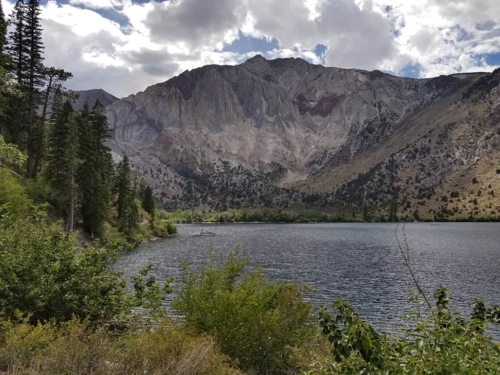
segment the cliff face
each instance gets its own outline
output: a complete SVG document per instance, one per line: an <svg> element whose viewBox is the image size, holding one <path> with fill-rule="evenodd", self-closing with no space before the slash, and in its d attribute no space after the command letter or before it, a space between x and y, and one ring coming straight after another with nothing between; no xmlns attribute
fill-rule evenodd
<svg viewBox="0 0 500 375"><path fill-rule="evenodd" d="M130 143L152 151L167 163L181 162L193 166L212 163L220 158L253 167L261 167L274 163L281 164L292 173L305 174L318 169L331 159L347 160L384 140L402 120L421 108L434 102L460 86L463 81L453 77L443 77L427 80L419 80L395 77L378 72L338 69L312 65L301 59L281 59L268 61L258 55L239 66L209 66L186 72L164 83L150 87L144 91L116 102L108 107L108 116L116 141Z"/></svg>
<svg viewBox="0 0 500 375"><path fill-rule="evenodd" d="M304 192L336 196L357 205L365 204L366 194L351 199L344 190L348 184L377 167L388 165L396 159L406 160L410 154L415 162L401 162L407 175L425 169L426 176L419 177L416 189L441 189L457 170L479 162L498 150L498 145L493 141L484 142L480 139L492 126L493 113L498 113L499 83L498 72L443 76L431 79L413 79L396 77L377 71L348 70L312 65L301 59L266 60L259 55L238 66L207 66L184 73L166 82L149 87L144 91L111 103L106 108L113 135L112 147L116 152L128 151L135 167L143 172L159 194L167 201L174 195L178 197L188 192L190 200L201 206L219 199L205 196L206 181L217 181L217 186L225 182L223 174L212 178L220 161L228 161L235 166L241 166L229 180L233 186L246 186L235 174L250 175L244 170L268 173L264 179L271 183L280 179L280 184L287 187L292 186ZM427 164L419 167L418 150L427 150L425 142L430 142L434 159L425 159ZM355 187L383 183L376 179L368 183L366 176ZM276 201L283 202L288 193L279 190ZM382 205L394 199L394 195L388 195ZM228 207L236 201L230 201L221 207ZM394 185L402 175L390 181ZM249 199L236 204L247 205Z"/></svg>

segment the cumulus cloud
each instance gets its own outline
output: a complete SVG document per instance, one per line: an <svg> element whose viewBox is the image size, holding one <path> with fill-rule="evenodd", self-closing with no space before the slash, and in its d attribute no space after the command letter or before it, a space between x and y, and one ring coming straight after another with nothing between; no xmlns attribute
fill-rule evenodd
<svg viewBox="0 0 500 375"><path fill-rule="evenodd" d="M104 0L50 0L43 6L42 17L44 36L46 64L63 68L73 72L75 78L68 84L73 89L102 88L118 96L125 96L143 89L149 85L164 81L185 70L208 64L237 64L262 51L251 51L232 48L228 52L222 47L235 43L241 35L277 41L278 47L266 52L266 57L302 57L314 63L347 68L378 69L399 73L411 65L423 77L460 72L495 69L488 57L500 53L500 1L496 0L288 0L172 0L168 1ZM1 0L7 14L12 11L14 0ZM318 54L317 45L324 46Z"/></svg>
<svg viewBox="0 0 500 375"><path fill-rule="evenodd" d="M120 5L120 2L116 0L71 0L68 2L72 5L79 5L87 8L96 9L107 9L115 7Z"/></svg>
<svg viewBox="0 0 500 375"><path fill-rule="evenodd" d="M500 30L500 2L493 0L483 0L479 1L471 0L452 1L432 0L391 0L389 8L385 0L373 0L380 13L386 13L393 26L398 55L395 59L385 64L386 69L397 71L409 63L418 64L422 67L420 76L427 77L452 73L494 69L496 66L488 66L481 54L500 54L500 47L498 31Z"/></svg>
<svg viewBox="0 0 500 375"><path fill-rule="evenodd" d="M176 2L169 2L153 3L153 9L148 13L144 23L150 30L152 41L160 43L168 43L185 45L188 49L197 49L207 46L220 46L225 41L231 41L236 37L238 30L245 18L245 9L239 1L231 0L213 0L209 1L191 0L183 0Z"/></svg>

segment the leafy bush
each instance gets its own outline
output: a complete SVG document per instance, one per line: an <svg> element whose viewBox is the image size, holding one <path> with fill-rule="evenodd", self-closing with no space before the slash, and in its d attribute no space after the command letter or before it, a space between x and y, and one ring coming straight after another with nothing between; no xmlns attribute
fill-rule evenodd
<svg viewBox="0 0 500 375"><path fill-rule="evenodd" d="M49 320L64 321L69 320L74 316L96 320L112 317L119 313L123 307L126 288L125 282L117 274L108 272L107 266L110 259L109 254L104 250L91 246L84 249L79 249L76 236L63 234L61 224L48 224L43 213L37 213L33 218L11 222L7 220L0 221L0 306L6 315L12 318L17 310L25 314L30 314L32 322Z"/></svg>
<svg viewBox="0 0 500 375"><path fill-rule="evenodd" d="M172 235L177 234L177 227L170 222L167 222L166 224L166 228L169 235Z"/></svg>
<svg viewBox="0 0 500 375"><path fill-rule="evenodd" d="M29 197L37 204L42 204L48 202L57 202L57 199L54 199L53 194L51 190L50 185L44 176L39 174L35 179L29 179L26 187Z"/></svg>
<svg viewBox="0 0 500 375"><path fill-rule="evenodd" d="M209 262L199 271L193 270L189 265L185 265L181 280L184 285L173 302L173 307L185 317L185 324L198 332L211 334L215 337L222 351L238 362L241 368L253 370L257 373L283 373L290 364L290 347L298 344L310 311L310 304L303 300L302 288L295 284L281 284L273 283L263 277L260 269L244 272L249 260L239 257L238 251L230 253L226 263L219 264L215 255L211 252Z"/></svg>
<svg viewBox="0 0 500 375"><path fill-rule="evenodd" d="M8 205L10 213L16 217L22 217L28 214L30 208L32 203L27 194L24 187L19 183L18 178L14 176L11 172L4 168L0 167L0 205Z"/></svg>
<svg viewBox="0 0 500 375"><path fill-rule="evenodd" d="M172 222L155 218L151 220L151 229L153 234L158 237L167 237L172 235L177 234L177 230L176 226L171 223Z"/></svg>
<svg viewBox="0 0 500 375"><path fill-rule="evenodd" d="M75 233L69 234L63 233L61 223L48 223L43 212L36 212L32 218L13 221L7 217L0 218L0 311L12 319L19 315L28 316L31 323L54 321L59 323L70 320L75 317L98 323L106 323L119 327L122 320L130 320L134 307L143 307L148 312L157 314L165 310L161 307L161 302L169 291L170 277L162 287L158 285L154 277L146 277L152 265L148 266L132 277L135 294L127 294L126 280L118 273L108 271L108 265L113 259L112 243L105 249L92 245L82 249L79 245Z"/></svg>
<svg viewBox="0 0 500 375"><path fill-rule="evenodd" d="M333 314L325 308L319 309L319 320L321 328L331 343L332 360L322 363L316 362L307 374L447 374L492 374L500 372L500 348L484 335L484 330L488 321L498 323L500 315L500 308L486 309L482 301L476 301L470 321L466 321L448 309L449 294L445 288L441 288L435 293L436 307L427 318L415 312L408 315L408 326L400 337L390 337L379 334L366 322L359 317L348 302L337 299L333 305L337 313Z"/></svg>

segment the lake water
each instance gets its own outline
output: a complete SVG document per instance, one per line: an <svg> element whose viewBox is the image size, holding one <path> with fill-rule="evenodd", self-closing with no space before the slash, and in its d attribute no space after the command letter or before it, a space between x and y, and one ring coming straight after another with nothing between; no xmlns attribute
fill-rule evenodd
<svg viewBox="0 0 500 375"><path fill-rule="evenodd" d="M313 287L316 291L306 294L315 306L330 305L336 296L351 301L361 315L383 332L393 332L394 328L402 325L400 318L409 310L407 302L409 293L416 290L412 282L397 243L395 232L396 224L234 224L216 225L179 225L177 238L145 244L138 249L122 256L113 267L130 276L151 262L155 265L152 272L161 282L171 275L179 276L181 260L188 260L197 268L206 261L209 244L222 257L237 246L246 249L251 260L251 266L262 266L265 275L274 280L293 281ZM500 304L500 223L413 223L406 225L405 231L410 249L411 261L415 274L430 298L439 285L447 286L452 292L452 307L467 316L470 312L470 307L475 298L483 299L487 304ZM201 229L214 231L217 236L198 236Z"/></svg>

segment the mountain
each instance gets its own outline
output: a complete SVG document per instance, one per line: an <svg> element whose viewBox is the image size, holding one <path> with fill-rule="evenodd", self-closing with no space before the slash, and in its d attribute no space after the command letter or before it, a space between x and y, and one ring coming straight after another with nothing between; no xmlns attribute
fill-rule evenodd
<svg viewBox="0 0 500 375"><path fill-rule="evenodd" d="M72 89L72 93L76 94L79 96L73 104L73 108L76 110L82 110L84 103L88 103L91 109L95 104L98 99L104 106L108 106L119 100L119 99L112 95L101 89L90 89L92 90L73 91Z"/></svg>
<svg viewBox="0 0 500 375"><path fill-rule="evenodd" d="M444 208L446 214L450 203L422 205L422 201L435 201L437 194L448 194L449 189L470 189L466 183L455 179L458 172L465 179L476 174L483 180L483 162L488 164L488 182L497 169L490 165L498 149L495 123L498 112L498 72L463 74L426 79L401 78L377 71L329 68L293 58L270 60L257 56L236 67L211 65L190 71L108 105L107 114L113 133L112 148L118 153L126 151L137 169L141 170L166 204L218 208L267 205L281 206L310 199L306 195L313 194L322 205L358 209L369 206L371 215L384 215L396 210L397 214L412 215L421 207L433 215ZM385 192L372 197L373 185Z"/></svg>

